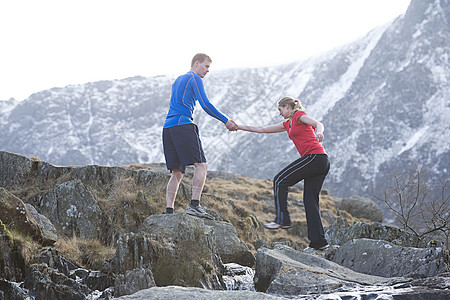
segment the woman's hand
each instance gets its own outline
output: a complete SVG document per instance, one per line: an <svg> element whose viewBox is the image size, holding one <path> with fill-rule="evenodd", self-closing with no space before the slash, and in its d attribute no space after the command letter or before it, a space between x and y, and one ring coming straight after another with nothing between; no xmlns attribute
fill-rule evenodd
<svg viewBox="0 0 450 300"><path fill-rule="evenodd" d="M321 132L317 133L316 134L316 140L320 143L324 140L324 136L323 133L319 133Z"/></svg>

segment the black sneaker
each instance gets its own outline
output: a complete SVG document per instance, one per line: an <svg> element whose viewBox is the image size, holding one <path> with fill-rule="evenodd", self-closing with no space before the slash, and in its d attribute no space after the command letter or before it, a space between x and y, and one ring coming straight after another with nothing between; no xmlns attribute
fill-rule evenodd
<svg viewBox="0 0 450 300"><path fill-rule="evenodd" d="M201 206L192 207L194 206L189 205L186 210L186 214L199 217L213 220L215 218L212 216L203 210L205 209L203 209Z"/></svg>

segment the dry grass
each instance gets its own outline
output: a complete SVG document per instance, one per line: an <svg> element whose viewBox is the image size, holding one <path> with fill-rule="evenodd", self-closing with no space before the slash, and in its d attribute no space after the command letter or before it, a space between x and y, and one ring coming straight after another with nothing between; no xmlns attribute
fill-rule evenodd
<svg viewBox="0 0 450 300"><path fill-rule="evenodd" d="M77 237L73 237L71 238L62 238L58 240L54 247L58 251L65 257L77 265L89 269L93 269L97 270L100 269L102 262L111 257L112 257L115 252L115 248L106 246L102 244L99 240L84 240Z"/></svg>
<svg viewBox="0 0 450 300"><path fill-rule="evenodd" d="M39 254L41 246L29 236L24 235L14 229L8 228L5 232L13 244L24 260L26 267L30 263L34 262L34 260Z"/></svg>
<svg viewBox="0 0 450 300"><path fill-rule="evenodd" d="M117 238L122 233L131 231L135 232L149 215L160 213L165 209L165 205L158 199L164 199L161 192L138 186L133 178L119 178L106 187L96 188L92 189L108 225L103 235L103 242L113 246Z"/></svg>

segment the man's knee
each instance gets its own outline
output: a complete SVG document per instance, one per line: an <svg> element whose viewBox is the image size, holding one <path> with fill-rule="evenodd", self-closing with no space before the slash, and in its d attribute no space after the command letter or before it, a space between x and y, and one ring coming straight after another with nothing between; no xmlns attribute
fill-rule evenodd
<svg viewBox="0 0 450 300"><path fill-rule="evenodd" d="M184 175L182 171L178 169L174 169L173 171L172 169L172 174L171 176L178 181L182 181L181 180L183 176Z"/></svg>
<svg viewBox="0 0 450 300"><path fill-rule="evenodd" d="M195 163L194 165L197 172L197 170L200 171L204 171L206 173L208 166L207 162L202 162L204 163Z"/></svg>

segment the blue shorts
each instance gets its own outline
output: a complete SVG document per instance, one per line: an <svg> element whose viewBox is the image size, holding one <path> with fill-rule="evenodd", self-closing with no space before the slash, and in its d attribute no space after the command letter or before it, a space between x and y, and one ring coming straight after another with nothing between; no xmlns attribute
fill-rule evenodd
<svg viewBox="0 0 450 300"><path fill-rule="evenodd" d="M163 128L163 146L167 169L171 171L175 169L180 169L184 174L186 165L192 165L195 163L204 163L206 161L199 136L197 125L191 123L189 124L180 125L167 128Z"/></svg>

